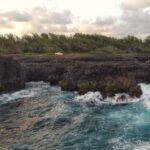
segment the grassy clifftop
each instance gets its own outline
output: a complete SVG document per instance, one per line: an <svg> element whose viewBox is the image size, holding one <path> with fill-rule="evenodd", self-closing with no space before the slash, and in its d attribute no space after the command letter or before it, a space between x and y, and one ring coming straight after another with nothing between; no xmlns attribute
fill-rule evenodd
<svg viewBox="0 0 150 150"><path fill-rule="evenodd" d="M45 54L52 55L57 52L70 53L77 53L108 54L133 54L150 53L150 36L149 36L144 40L142 40L132 36L130 36L120 39L94 34L95 35L82 34L78 33L71 36L60 35L50 34L52 33L47 34L43 33L44 34L39 34L25 35L21 37L16 36L11 34L5 35L1 35L0 38L0 54Z"/></svg>

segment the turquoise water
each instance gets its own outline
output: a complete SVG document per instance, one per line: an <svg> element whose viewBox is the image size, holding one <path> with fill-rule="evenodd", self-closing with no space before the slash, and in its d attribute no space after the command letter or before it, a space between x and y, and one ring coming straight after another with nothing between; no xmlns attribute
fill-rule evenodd
<svg viewBox="0 0 150 150"><path fill-rule="evenodd" d="M87 96L87 100L83 99L83 102L76 92L62 92L59 87L51 87L45 84L44 85L40 86L30 87L31 85L26 89L28 91L21 91L14 96L18 97L14 100L9 98L13 95L7 95L7 99L9 102L5 104L3 100L6 95L1 96L0 117L1 126L0 139L2 139L0 143L0 147L3 148L18 150L19 149L27 149L44 150L48 149L53 150L73 150L71 149L80 150L129 150L150 150L150 85L146 85L142 84L143 95L138 102L133 103L129 103L122 105L102 103L87 103L92 99L88 99L91 93ZM19 106L12 107L13 104L19 104ZM91 97L95 100L94 93ZM6 111L9 107L10 111Z"/></svg>

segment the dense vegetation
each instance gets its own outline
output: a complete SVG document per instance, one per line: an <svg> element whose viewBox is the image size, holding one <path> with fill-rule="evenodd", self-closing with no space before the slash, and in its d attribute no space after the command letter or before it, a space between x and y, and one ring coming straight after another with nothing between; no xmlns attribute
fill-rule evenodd
<svg viewBox="0 0 150 150"><path fill-rule="evenodd" d="M60 35L50 34L52 33L46 34L44 33L39 35L40 34L25 35L21 37L16 36L11 34L5 35L1 35L0 38L0 53L6 54L11 53L11 54L26 53L39 53L52 54L56 52L60 51L64 53L102 53L113 54L132 53L150 53L150 36L149 36L144 40L139 39L133 36L129 36L125 38L121 39L118 39L95 34L95 35L82 34L78 33L71 36Z"/></svg>

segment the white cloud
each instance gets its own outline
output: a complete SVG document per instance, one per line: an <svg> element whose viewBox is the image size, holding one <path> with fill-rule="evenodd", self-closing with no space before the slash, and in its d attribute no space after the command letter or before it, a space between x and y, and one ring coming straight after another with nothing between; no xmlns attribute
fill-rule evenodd
<svg viewBox="0 0 150 150"><path fill-rule="evenodd" d="M150 0L122 0L122 7L124 7L126 9L132 9L130 10L137 9L135 10L145 8L149 6L150 6Z"/></svg>
<svg viewBox="0 0 150 150"><path fill-rule="evenodd" d="M118 20L114 17L110 17L106 18L97 17L96 21L95 22L96 25L103 26L109 26L114 25L117 21Z"/></svg>
<svg viewBox="0 0 150 150"><path fill-rule="evenodd" d="M49 32L67 34L72 34L76 32L88 33L90 34L94 33L98 33L107 35L120 37L121 36L125 36L129 34L138 36L143 37L150 34L150 28L149 30L150 22L149 23L150 15L150 0L31 0L11 0L13 1L7 0L0 0L1 5L0 6L0 32L5 33L12 32L10 33L22 34L34 32Z"/></svg>
<svg viewBox="0 0 150 150"><path fill-rule="evenodd" d="M15 10L17 11L10 11L2 13L0 13L0 17L6 19L10 22L12 21L17 22L26 22L31 20L31 15L26 12L22 12Z"/></svg>

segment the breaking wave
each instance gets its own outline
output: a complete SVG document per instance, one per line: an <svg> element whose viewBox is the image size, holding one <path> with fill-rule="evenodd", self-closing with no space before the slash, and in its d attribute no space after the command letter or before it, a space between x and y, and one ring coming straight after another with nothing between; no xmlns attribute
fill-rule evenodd
<svg viewBox="0 0 150 150"><path fill-rule="evenodd" d="M142 95L140 98L133 98L129 96L129 95L125 93L117 94L113 97L108 97L104 99L103 98L100 92L89 92L83 95L77 95L74 99L76 102L85 103L89 105L108 105L106 104L113 105L121 105L129 103L135 103L141 101L143 101L143 105L144 105L149 108L150 108L150 94L149 89L150 91L150 85L145 84L141 83L143 84L140 84L143 94ZM61 88L57 86L55 87L51 87L48 83L41 81L39 82L32 82L26 83L25 89L15 92L12 93L8 93L0 95L0 105L8 102L13 100L25 98L36 97L40 96L40 95L49 91L54 92L54 91L61 92Z"/></svg>
<svg viewBox="0 0 150 150"><path fill-rule="evenodd" d="M104 99L103 98L103 97L100 92L89 92L83 95L77 95L79 96L75 97L75 101L82 103L85 103L89 105L102 105L106 104L113 105L122 105L130 103L136 103L142 101L145 106L150 108L150 85L144 84L143 83L141 84L140 85L143 93L140 98L132 97L131 98L128 94L124 93L117 94L116 93L114 97L108 97Z"/></svg>
<svg viewBox="0 0 150 150"><path fill-rule="evenodd" d="M19 99L26 98L35 97L47 92L51 90L52 91L56 91L61 89L57 87L50 87L49 83L46 83L42 81L38 82L32 82L26 83L25 89L11 93L8 93L0 95L0 104L4 104L11 101Z"/></svg>
<svg viewBox="0 0 150 150"><path fill-rule="evenodd" d="M13 101L7 105L0 105L0 134L2 142L0 143L10 143L1 146L7 149L58 149L62 150L67 149L87 149L120 150L150 150L150 85L140 84L143 92L142 96L139 98L132 98L128 95L124 93L113 96L115 97L103 99L103 98L100 92L88 92L87 94L81 95L75 92L69 92L61 91L61 87L51 87L48 83L40 82L31 82L26 84L26 88L17 92L0 95L0 103L4 104L10 101ZM17 105L17 98L22 105ZM10 111L6 110L10 108ZM12 106L14 107L7 107Z"/></svg>

